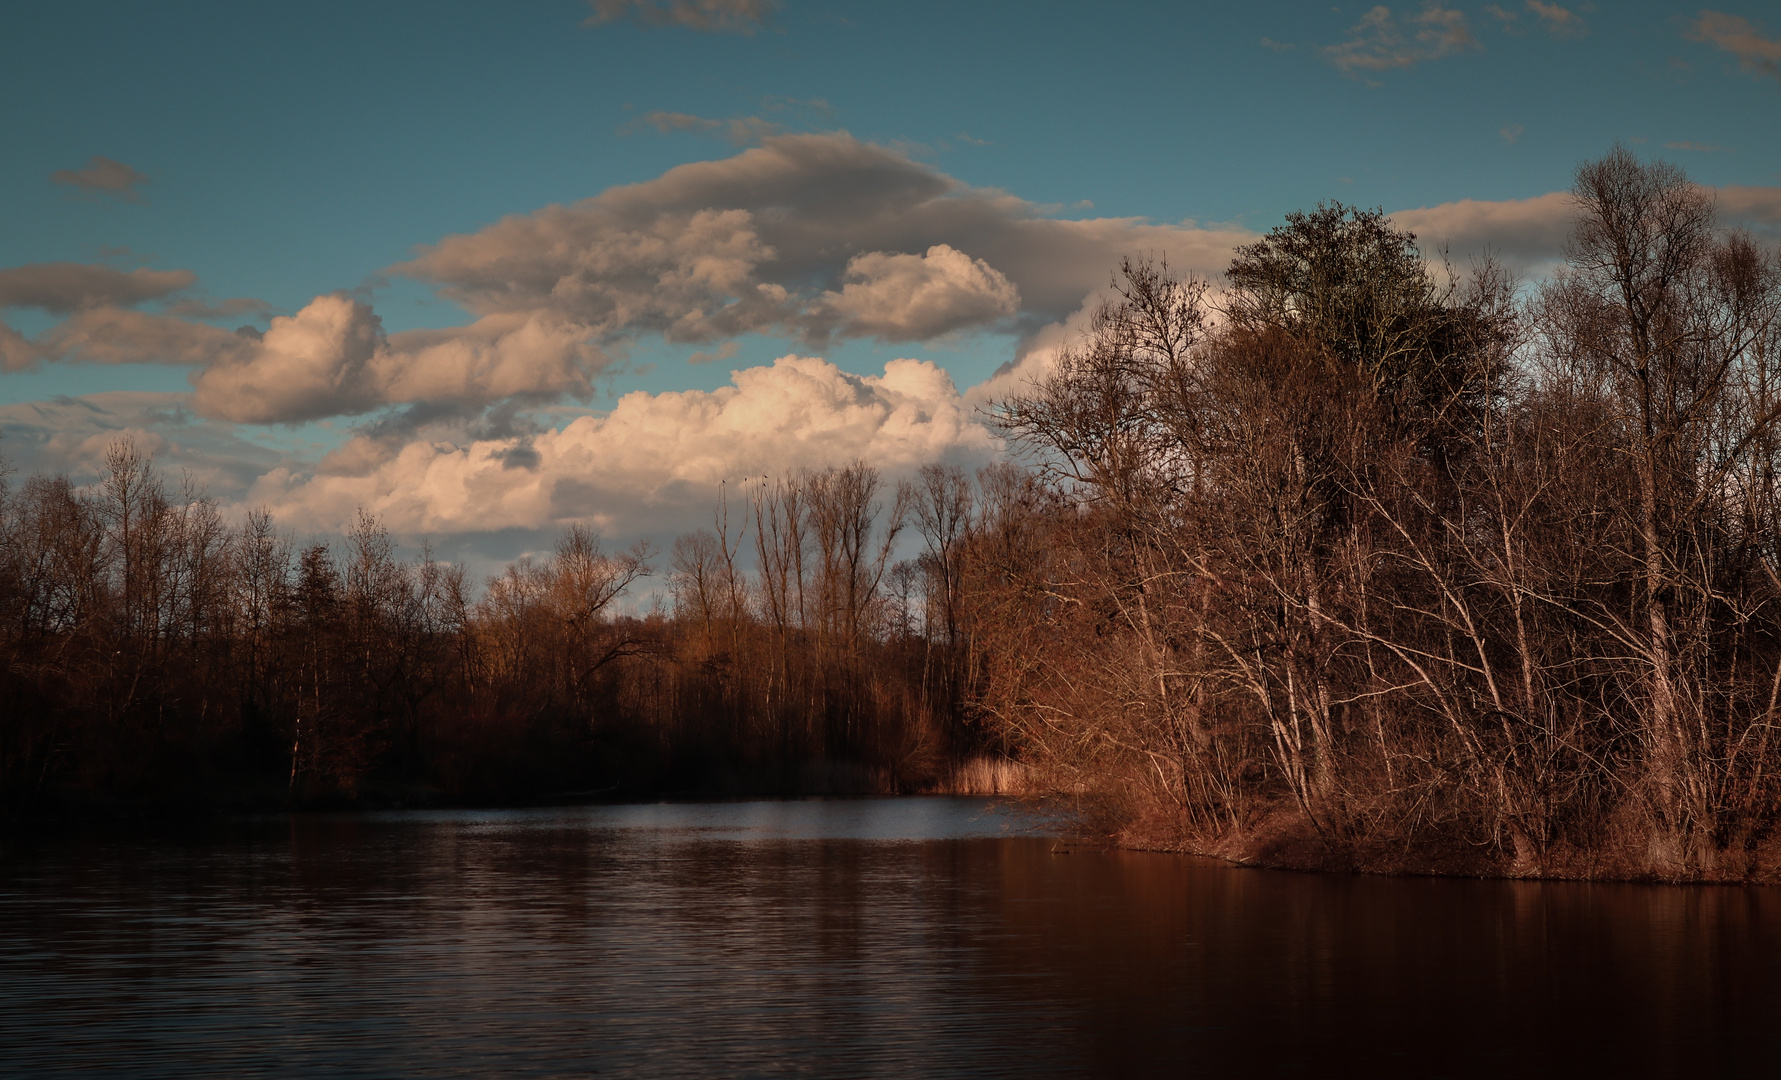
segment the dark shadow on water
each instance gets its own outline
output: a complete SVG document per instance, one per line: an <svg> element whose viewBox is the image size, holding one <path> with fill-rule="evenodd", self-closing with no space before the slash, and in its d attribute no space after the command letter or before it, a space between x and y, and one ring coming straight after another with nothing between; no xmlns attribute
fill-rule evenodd
<svg viewBox="0 0 1781 1080"><path fill-rule="evenodd" d="M1396 1076L1772 1076L1781 1046L1781 890L1380 878L1264 872L1174 856L1071 849L974 799L917 799L647 806L242 819L176 828L90 829L4 841L0 860L0 1076L1295 1076L1343 1072Z"/></svg>

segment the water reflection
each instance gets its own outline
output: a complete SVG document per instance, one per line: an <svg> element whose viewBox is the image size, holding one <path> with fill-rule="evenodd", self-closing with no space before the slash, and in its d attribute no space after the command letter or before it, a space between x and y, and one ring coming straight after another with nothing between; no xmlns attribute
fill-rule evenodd
<svg viewBox="0 0 1781 1080"><path fill-rule="evenodd" d="M1776 890L1509 883L1277 874L1159 855L1057 849L974 800L929 799L412 814L222 822L184 828L67 832L0 843L0 1075L463 1076L1162 1076L1300 1075L1337 1067L1386 1075L1770 1075L1781 1043L1781 897Z"/></svg>

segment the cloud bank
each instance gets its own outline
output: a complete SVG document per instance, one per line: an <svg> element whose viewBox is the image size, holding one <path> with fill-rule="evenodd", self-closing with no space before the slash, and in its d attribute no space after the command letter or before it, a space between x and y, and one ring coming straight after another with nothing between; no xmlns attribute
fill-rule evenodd
<svg viewBox="0 0 1781 1080"><path fill-rule="evenodd" d="M561 428L529 436L458 443L418 440L386 446L361 436L332 455L310 476L289 468L273 469L258 481L248 497L271 506L279 519L300 527L349 522L360 506L376 513L394 529L411 534L543 529L578 520L613 533L690 528L707 516L720 483L861 458L895 475L933 460L988 461L994 443L943 370L927 360L893 359L879 376L854 376L821 359L789 355L771 365L734 372L731 385L712 392L631 393L604 416L582 415Z"/></svg>
<svg viewBox="0 0 1781 1080"><path fill-rule="evenodd" d="M508 217L474 233L447 237L392 270L428 283L475 317L465 326L387 334L372 307L343 295L318 296L292 315L271 317L267 330L218 328L207 321L239 315L268 316L266 303L244 297L216 302L174 295L196 286L189 270L122 270L99 264L36 264L0 271L0 307L34 307L66 318L33 341L9 329L0 334L0 363L15 369L45 362L166 364L193 368L194 408L205 417L264 425L360 415L396 405L473 410L507 403L589 399L594 380L630 342L649 336L702 346L710 358L743 333L778 334L816 351L839 337L918 344L977 331L1012 332L1026 341L1078 309L1127 253L1161 252L1182 268L1215 274L1248 232L1123 218L1068 220L997 189L973 188L897 151L837 133L776 135L730 158L679 166L650 181L614 188L574 204Z"/></svg>
<svg viewBox="0 0 1781 1080"><path fill-rule="evenodd" d="M405 534L461 535L548 529L572 520L634 534L696 525L724 480L860 458L895 472L933 459L986 460L994 445L974 409L1040 373L1085 318L1123 256L1163 254L1176 269L1216 278L1250 230L1128 218L1069 219L999 189L974 187L888 148L834 133L766 136L760 146L438 240L392 271L429 284L469 313L463 325L391 333L362 298L325 294L257 328L225 329L206 320L267 313L260 300L197 300L191 272L49 262L0 271L0 306L46 311L61 321L31 339L0 323L0 364L15 368L50 362L174 364L189 368L192 392L138 400L97 396L0 416L38 465L80 470L107 432L136 431L179 467L200 467L238 504L264 500L293 528L325 532L348 524L362 505ZM632 342L651 337L699 346L694 362L729 360L747 332L795 339L806 354L845 338L920 346L987 330L1016 336L1016 353L992 379L961 392L935 364L900 358L875 375L853 375L807 354L732 373L731 384L716 391L626 395L604 414L586 409L596 380ZM1448 247L1459 265L1486 246L1515 270L1536 275L1558 260L1571 222L1570 196L1560 192L1511 201L1464 200L1397 212L1395 222L1418 233L1427 251ZM319 449L275 455L263 445L298 435L267 428L245 440L233 425L292 424L364 416L353 436L318 462ZM1781 189L1749 187L1718 192L1726 223L1781 230Z"/></svg>

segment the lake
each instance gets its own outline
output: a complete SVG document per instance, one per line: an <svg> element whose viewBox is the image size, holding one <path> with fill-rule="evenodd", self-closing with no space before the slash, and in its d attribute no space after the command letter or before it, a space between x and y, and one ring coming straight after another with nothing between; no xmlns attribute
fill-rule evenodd
<svg viewBox="0 0 1781 1080"><path fill-rule="evenodd" d="M0 838L0 1076L495 1077L1317 1076L1336 1070L1383 1076L1773 1076L1781 1066L1781 890L1391 878L1258 871L1180 856L1083 849L979 798L909 798L385 813L45 828Z"/></svg>

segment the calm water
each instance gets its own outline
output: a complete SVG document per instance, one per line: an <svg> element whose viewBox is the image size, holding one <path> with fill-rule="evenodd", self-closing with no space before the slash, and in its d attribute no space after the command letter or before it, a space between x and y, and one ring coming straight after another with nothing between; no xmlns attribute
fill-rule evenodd
<svg viewBox="0 0 1781 1080"><path fill-rule="evenodd" d="M1161 855L1073 850L969 799L908 799L316 817L74 831L0 840L0 1076L1114 1076L1485 1075L1772 1076L1781 1071L1781 890L1503 883L1271 873Z"/></svg>

